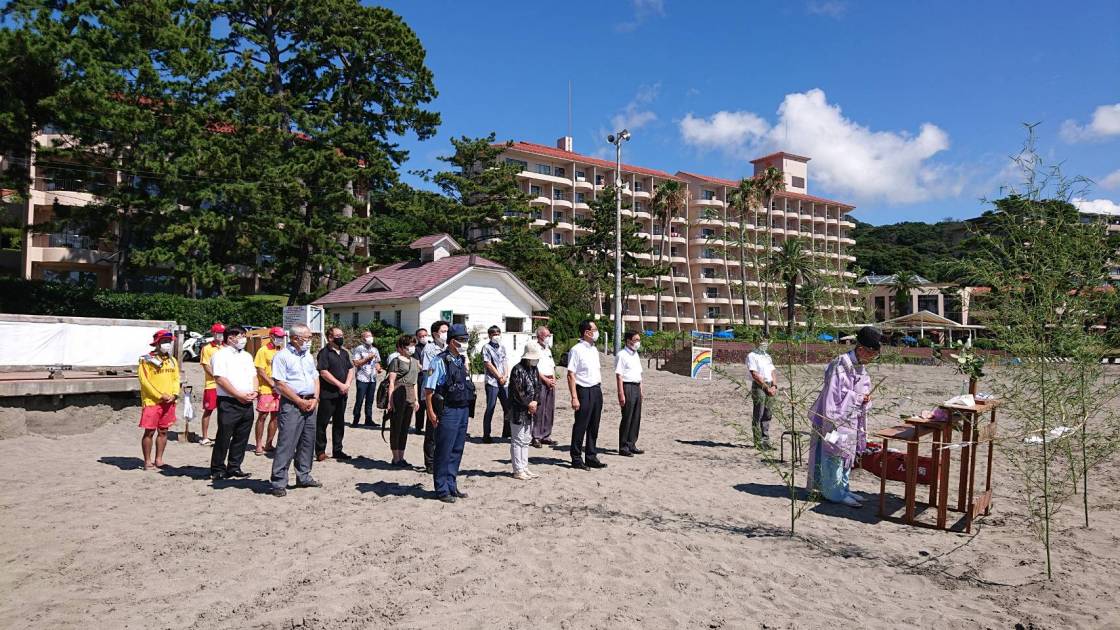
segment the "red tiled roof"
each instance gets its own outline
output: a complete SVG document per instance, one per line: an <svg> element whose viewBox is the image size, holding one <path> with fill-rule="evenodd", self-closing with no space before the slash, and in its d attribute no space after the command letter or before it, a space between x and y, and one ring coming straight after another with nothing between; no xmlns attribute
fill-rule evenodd
<svg viewBox="0 0 1120 630"><path fill-rule="evenodd" d="M751 160L752 164L759 162L768 160L775 157L786 157L795 160L805 162L809 161L811 158L790 153L782 151L780 151L770 154Z"/></svg>
<svg viewBox="0 0 1120 630"><path fill-rule="evenodd" d="M419 238L409 245L410 249L419 249L433 246L441 240L450 239L458 249L458 245L451 236L445 233L440 233Z"/></svg>
<svg viewBox="0 0 1120 630"><path fill-rule="evenodd" d="M375 301L397 301L415 299L440 285L469 267L475 267L509 271L503 265L476 255L449 256L436 261L426 262L415 260L398 263L370 272L325 295L313 303L321 305L353 303ZM374 279L387 286L388 290L363 291Z"/></svg>
<svg viewBox="0 0 1120 630"><path fill-rule="evenodd" d="M854 208L855 206L841 202L811 195L789 191L780 191L775 195L778 197L794 199L830 205L834 205L849 208ZM682 171L678 171L677 175L691 177L719 185L723 185L731 187L737 187L740 183L738 181L692 173Z"/></svg>
<svg viewBox="0 0 1120 630"><path fill-rule="evenodd" d="M567 151L557 148L533 143L518 141L508 147L510 149L553 158L581 162L614 170L615 162ZM676 179L676 177L666 172L627 164L623 163L621 168L625 171L668 179ZM495 143L495 147L506 147L504 143Z"/></svg>

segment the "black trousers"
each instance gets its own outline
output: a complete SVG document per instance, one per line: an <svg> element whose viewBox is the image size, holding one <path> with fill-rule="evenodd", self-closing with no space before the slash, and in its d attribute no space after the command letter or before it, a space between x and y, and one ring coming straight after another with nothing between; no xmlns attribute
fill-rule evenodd
<svg viewBox="0 0 1120 630"><path fill-rule="evenodd" d="M424 464L426 469L431 469L433 466L436 442L435 439L436 428L427 423L426 429L424 430L423 449ZM425 406L422 402L420 412L426 414ZM427 421L425 414L425 423Z"/></svg>
<svg viewBox="0 0 1120 630"><path fill-rule="evenodd" d="M619 430L619 451L623 452L634 448L639 435L642 405L641 383L623 382L623 391L625 398L625 403L622 408L622 415Z"/></svg>
<svg viewBox="0 0 1120 630"><path fill-rule="evenodd" d="M347 403L347 396L340 396L332 398L322 398L319 403L317 415L316 448L316 454L325 453L327 444L326 430L328 423L332 423L332 443L333 455L338 455L343 452L343 440L346 423L345 419Z"/></svg>
<svg viewBox="0 0 1120 630"><path fill-rule="evenodd" d="M585 456L587 460L597 460L596 445L603 403L602 391L600 385L585 387L577 385L577 397L580 407L575 413L575 421L573 427L570 449L571 458L573 462L583 461Z"/></svg>
<svg viewBox="0 0 1120 630"><path fill-rule="evenodd" d="M423 396L421 396L420 407L415 414L415 428L417 433L421 433L425 430L426 420L426 414L425 405L423 400ZM421 392L423 395L423 387L421 387Z"/></svg>
<svg viewBox="0 0 1120 630"><path fill-rule="evenodd" d="M407 401L408 386L398 387L391 395L393 410L390 414L390 437L389 442L391 450L405 450L410 422L413 417L412 404Z"/></svg>
<svg viewBox="0 0 1120 630"><path fill-rule="evenodd" d="M242 403L233 397L221 396L218 399L218 427L216 440L213 446L211 461L211 473L240 472L255 416L252 403Z"/></svg>

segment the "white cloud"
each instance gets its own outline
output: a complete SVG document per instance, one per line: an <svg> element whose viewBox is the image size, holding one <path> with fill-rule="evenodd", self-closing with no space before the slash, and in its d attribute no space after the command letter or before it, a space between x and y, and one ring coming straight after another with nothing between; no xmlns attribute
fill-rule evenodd
<svg viewBox="0 0 1120 630"><path fill-rule="evenodd" d="M1120 216L1120 203L1115 202L1107 199L1099 199L1089 200L1075 197L1072 201L1073 205L1080 211L1085 213L1109 215Z"/></svg>
<svg viewBox="0 0 1120 630"><path fill-rule="evenodd" d="M630 20L619 23L614 26L617 32L633 32L645 21L651 17L662 17L665 15L664 4L664 0L631 0L632 10L633 12Z"/></svg>
<svg viewBox="0 0 1120 630"><path fill-rule="evenodd" d="M685 143L702 148L722 150L733 155L739 155L745 147L755 144L768 132L769 125L764 119L750 112L739 111L735 112L720 111L707 118L698 118L689 113L680 122L680 130Z"/></svg>
<svg viewBox="0 0 1120 630"><path fill-rule="evenodd" d="M657 120L657 115L647 107L657 98L660 90L660 82L652 85L642 85L633 99L617 114L611 118L612 131L627 129L633 131Z"/></svg>
<svg viewBox="0 0 1120 630"><path fill-rule="evenodd" d="M1086 125L1082 125L1071 119L1063 122L1059 132L1063 140L1070 143L1089 141L1102 141L1114 136L1120 136L1120 103L1098 106L1094 111L1090 122Z"/></svg>
<svg viewBox="0 0 1120 630"><path fill-rule="evenodd" d="M830 104L823 90L814 89L803 93L788 94L778 109L778 121L773 125L750 111L718 112L708 118L697 118L689 114L679 124L684 142L702 149L716 149L740 160L776 150L783 150L810 157L810 180L819 184L833 194L846 195L857 201L875 200L901 204L959 195L965 178L953 168L932 163L930 159L949 148L949 136L932 123L923 123L916 135L906 131L874 131L844 116L838 105Z"/></svg>
<svg viewBox="0 0 1120 630"><path fill-rule="evenodd" d="M839 0L811 0L807 5L806 9L810 14L822 15L835 18L840 18L847 12L848 6L847 2Z"/></svg>
<svg viewBox="0 0 1120 630"><path fill-rule="evenodd" d="M1102 178L1100 184L1103 188L1110 189L1120 189L1120 168Z"/></svg>

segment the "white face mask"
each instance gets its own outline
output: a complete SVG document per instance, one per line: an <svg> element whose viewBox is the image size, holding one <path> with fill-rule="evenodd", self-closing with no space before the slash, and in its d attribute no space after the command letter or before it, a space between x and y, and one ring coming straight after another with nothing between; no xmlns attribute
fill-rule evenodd
<svg viewBox="0 0 1120 630"><path fill-rule="evenodd" d="M159 351L164 354L171 354L173 346L173 344L169 342L159 343Z"/></svg>
<svg viewBox="0 0 1120 630"><path fill-rule="evenodd" d="M363 343L368 346L372 346L373 344L373 338L371 337L363 337Z"/></svg>
<svg viewBox="0 0 1120 630"><path fill-rule="evenodd" d="M282 337L273 337L272 341L274 346L280 348L278 347L283 347L284 343L284 338Z"/></svg>
<svg viewBox="0 0 1120 630"><path fill-rule="evenodd" d="M599 331L595 330L592 334L592 340L593 342L597 342L599 338Z"/></svg>
<svg viewBox="0 0 1120 630"><path fill-rule="evenodd" d="M639 341L633 344L632 348L634 352L635 352L639 351L641 346L641 342Z"/></svg>
<svg viewBox="0 0 1120 630"><path fill-rule="evenodd" d="M311 346L310 340L307 340L296 346L301 352L309 350Z"/></svg>
<svg viewBox="0 0 1120 630"><path fill-rule="evenodd" d="M216 333L214 336L214 340L218 342L223 342L224 340L224 333Z"/></svg>
<svg viewBox="0 0 1120 630"><path fill-rule="evenodd" d="M758 347L759 351L764 354L768 353L769 345L770 344L763 342L765 343L760 343Z"/></svg>
<svg viewBox="0 0 1120 630"><path fill-rule="evenodd" d="M446 344L447 342L447 333L443 332L436 334L436 339L442 344Z"/></svg>
<svg viewBox="0 0 1120 630"><path fill-rule="evenodd" d="M246 347L248 339L244 337L241 337L234 342L234 345L238 350L242 350Z"/></svg>
<svg viewBox="0 0 1120 630"><path fill-rule="evenodd" d="M544 347L549 348L553 347L553 335L550 335L545 338L544 343Z"/></svg>
<svg viewBox="0 0 1120 630"><path fill-rule="evenodd" d="M406 353L410 356L414 354L416 350L416 346L410 346L406 347Z"/></svg>
<svg viewBox="0 0 1120 630"><path fill-rule="evenodd" d="M500 335L490 336L490 342L493 344L498 344L500 341Z"/></svg>
<svg viewBox="0 0 1120 630"><path fill-rule="evenodd" d="M418 345L422 346L426 344L427 342L427 337L418 337Z"/></svg>

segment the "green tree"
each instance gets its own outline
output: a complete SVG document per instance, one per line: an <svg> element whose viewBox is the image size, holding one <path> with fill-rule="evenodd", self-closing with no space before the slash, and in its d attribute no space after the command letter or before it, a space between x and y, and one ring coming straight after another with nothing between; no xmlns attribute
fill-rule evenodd
<svg viewBox="0 0 1120 630"><path fill-rule="evenodd" d="M772 256L774 252L773 227L773 199L776 194L785 189L784 173L774 167L767 167L764 172L755 176L755 189L759 198L765 201L768 240L767 255ZM769 337L770 329L770 291L769 280L763 283L764 314L763 318L764 334Z"/></svg>
<svg viewBox="0 0 1120 630"><path fill-rule="evenodd" d="M772 253L768 265L768 277L781 280L785 285L787 309L787 329L789 336L793 336L796 319L796 298L798 285L816 276L816 268L812 257L805 247L805 241L799 238L784 240L778 250Z"/></svg>
<svg viewBox="0 0 1120 630"><path fill-rule="evenodd" d="M732 190L729 197L729 209L735 211L735 219L738 225L737 236L733 244L738 248L740 285L739 290L744 320L743 324L749 324L751 320L747 291L746 250L754 244L747 241L749 213L756 208L759 202L760 188L756 180L749 178L742 178L736 189Z"/></svg>
<svg viewBox="0 0 1120 630"><path fill-rule="evenodd" d="M898 316L906 315L910 310L912 302L912 294L921 287L918 277L913 273L909 271L899 271L895 276L892 282L892 293L894 300L894 305Z"/></svg>
<svg viewBox="0 0 1120 630"><path fill-rule="evenodd" d="M807 330L810 335L815 331L816 320L828 294L826 289L831 288L818 277L812 277L804 281L797 291L796 300L801 304L805 314Z"/></svg>
<svg viewBox="0 0 1120 630"><path fill-rule="evenodd" d="M653 212L654 221L661 226L661 234L657 246L657 254L656 263L658 267L665 267L665 258L666 244L672 232L671 226L673 218L677 216L684 216L687 209L687 192L682 183L672 180L668 180L658 185L654 193L651 205ZM655 290L657 297L657 330L663 330L663 306L661 295L663 291L661 273L655 276Z"/></svg>

